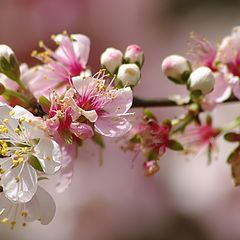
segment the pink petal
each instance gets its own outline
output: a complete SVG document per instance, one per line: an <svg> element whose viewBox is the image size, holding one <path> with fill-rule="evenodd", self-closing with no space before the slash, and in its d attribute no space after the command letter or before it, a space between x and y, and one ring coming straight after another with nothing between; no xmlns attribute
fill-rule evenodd
<svg viewBox="0 0 240 240"><path fill-rule="evenodd" d="M126 120L126 118L122 117L115 116L111 117L105 116L107 117L99 117L97 121L95 123L95 130L101 134L108 137L118 137L122 136L128 132L132 127L131 123Z"/></svg>
<svg viewBox="0 0 240 240"><path fill-rule="evenodd" d="M89 54L90 50L90 40L87 36L80 34L73 34L72 33L71 38L75 40L73 43L73 45L74 51L78 59L79 58L81 63L85 68L85 66L88 61Z"/></svg>
<svg viewBox="0 0 240 240"><path fill-rule="evenodd" d="M105 111L111 114L123 114L127 112L130 108L132 105L133 99L133 95L132 91L130 87L126 87L126 88L119 89L115 94L116 94L116 97L111 101L104 106L104 111Z"/></svg>
<svg viewBox="0 0 240 240"><path fill-rule="evenodd" d="M79 138L83 140L90 138L94 135L93 129L87 124L83 123L75 122L77 123L71 123L70 127L72 132Z"/></svg>
<svg viewBox="0 0 240 240"><path fill-rule="evenodd" d="M219 103L224 101L228 99L230 97L231 93L231 88L228 83L228 81L223 73L219 73L215 74L215 82L214 89L211 93L206 96L206 101Z"/></svg>

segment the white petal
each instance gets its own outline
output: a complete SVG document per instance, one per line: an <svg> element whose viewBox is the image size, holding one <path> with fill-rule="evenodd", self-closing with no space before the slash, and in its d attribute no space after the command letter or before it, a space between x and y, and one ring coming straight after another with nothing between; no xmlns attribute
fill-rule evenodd
<svg viewBox="0 0 240 240"><path fill-rule="evenodd" d="M34 155L37 157L42 167L44 172L47 174L53 174L59 170L61 166L61 161L62 157L60 148L58 144L54 141L50 139L46 138L41 138L39 142L35 147L34 149L35 153Z"/></svg>
<svg viewBox="0 0 240 240"><path fill-rule="evenodd" d="M9 120L8 123L5 124L8 129L12 132L14 132L14 130L17 126L18 125L18 121L14 119L11 118L9 114L12 109L9 105L5 104L0 102L0 124L2 124L4 119L8 119ZM16 135L15 132L14 135Z"/></svg>
<svg viewBox="0 0 240 240"><path fill-rule="evenodd" d="M75 144L69 145L69 144L62 147L62 157L63 155L62 161L62 165L59 178L56 189L58 193L59 192L63 192L68 188L72 181L73 172L74 166L74 159L76 158L77 152L77 147Z"/></svg>
<svg viewBox="0 0 240 240"><path fill-rule="evenodd" d="M7 172L7 173L3 174L2 179L3 190L5 195L9 200L18 202L22 202L22 203L30 201L36 192L37 188L37 175L35 169L28 164L26 162L25 164L21 164Z"/></svg>
<svg viewBox="0 0 240 240"><path fill-rule="evenodd" d="M12 118L19 119L22 117L23 117L27 120L35 118L33 114L24 108L20 106L16 105L18 106L16 106L12 109L14 114L13 113Z"/></svg>
<svg viewBox="0 0 240 240"><path fill-rule="evenodd" d="M38 187L38 189L35 197L38 203L39 210L40 214L40 219L39 219L42 224L45 225L49 224L55 215L56 210L56 206L54 200L49 193L45 191L42 187Z"/></svg>
<svg viewBox="0 0 240 240"><path fill-rule="evenodd" d="M53 199L48 192L43 189L43 188L39 186L36 193L30 202L26 203L25 206L26 211L28 214L25 220L28 222L31 222L36 220L40 220L40 222L44 225L49 224L55 215L56 209L55 203Z"/></svg>

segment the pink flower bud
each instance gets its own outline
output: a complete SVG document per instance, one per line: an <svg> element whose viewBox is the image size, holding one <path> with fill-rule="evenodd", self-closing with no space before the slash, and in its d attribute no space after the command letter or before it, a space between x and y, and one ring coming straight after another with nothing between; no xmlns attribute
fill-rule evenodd
<svg viewBox="0 0 240 240"><path fill-rule="evenodd" d="M162 70L165 75L170 79L177 83L183 83L184 79L183 78L185 73L190 73L191 71L191 66L188 60L185 58L181 56L177 55L170 55L163 60L162 65Z"/></svg>
<svg viewBox="0 0 240 240"><path fill-rule="evenodd" d="M101 65L105 67L111 74L114 74L118 67L122 64L123 56L122 52L121 51L114 48L107 48L102 54L100 59Z"/></svg>
<svg viewBox="0 0 240 240"><path fill-rule="evenodd" d="M139 65L141 67L142 67L144 60L144 56L143 51L140 46L139 46L135 44L131 45L129 45L126 50L125 53L124 57L127 62L131 63L135 63Z"/></svg>

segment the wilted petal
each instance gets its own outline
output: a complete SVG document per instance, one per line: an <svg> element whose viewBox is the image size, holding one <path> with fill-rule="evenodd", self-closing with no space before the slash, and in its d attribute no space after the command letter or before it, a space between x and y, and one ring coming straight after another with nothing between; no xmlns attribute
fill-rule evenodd
<svg viewBox="0 0 240 240"><path fill-rule="evenodd" d="M47 138L41 138L39 142L35 147L34 149L35 153L34 155L37 157L42 167L44 172L47 174L53 174L59 170L61 166L61 159L62 157L60 148L58 144L54 141Z"/></svg>

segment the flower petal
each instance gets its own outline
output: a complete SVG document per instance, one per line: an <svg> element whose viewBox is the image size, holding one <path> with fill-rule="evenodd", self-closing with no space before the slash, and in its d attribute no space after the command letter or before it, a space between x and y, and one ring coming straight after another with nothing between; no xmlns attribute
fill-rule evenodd
<svg viewBox="0 0 240 240"><path fill-rule="evenodd" d="M221 73L217 73L216 75L215 73L215 83L214 88L212 92L206 96L206 99L207 101L219 103L224 101L228 99L231 95L231 88L228 83L228 81L226 78L225 74Z"/></svg>
<svg viewBox="0 0 240 240"><path fill-rule="evenodd" d="M131 123L126 120L126 118L122 117L114 116L112 117L99 117L97 121L95 123L95 130L101 134L108 137L118 137L122 136L128 132L132 127Z"/></svg>
<svg viewBox="0 0 240 240"><path fill-rule="evenodd" d="M37 174L34 168L32 167L28 164L23 163L12 169L2 175L2 180L3 190L6 197L10 200L16 202L22 202L22 203L30 201L36 192L37 190Z"/></svg>
<svg viewBox="0 0 240 240"><path fill-rule="evenodd" d="M61 167L59 179L56 188L57 192L63 192L68 188L72 181L73 172L74 162L75 157L76 159L77 151L77 147L74 143L73 145L64 145L62 148L62 157L63 155L62 162L62 167Z"/></svg>
<svg viewBox="0 0 240 240"><path fill-rule="evenodd" d="M94 110L92 110L86 111L82 109L80 110L82 114L82 115L86 117L90 122L96 122L96 121L98 118L97 112Z"/></svg>
<svg viewBox="0 0 240 240"><path fill-rule="evenodd" d="M54 141L50 139L46 138L41 138L39 142L35 147L34 149L35 153L34 156L37 157L42 167L44 172L47 174L53 174L58 171L61 167L61 161L62 157L60 148L58 144Z"/></svg>
<svg viewBox="0 0 240 240"><path fill-rule="evenodd" d="M74 51L76 55L80 60L81 64L85 67L85 66L88 61L89 54L90 50L90 40L87 36L80 34L72 34L71 37L74 40L73 45Z"/></svg>
<svg viewBox="0 0 240 240"><path fill-rule="evenodd" d="M133 95L132 91L130 87L125 87L127 88L124 88L117 90L115 98L104 106L104 111L105 111L111 114L121 114L125 113L129 110L132 105L133 99Z"/></svg>
<svg viewBox="0 0 240 240"><path fill-rule="evenodd" d="M32 200L28 203L27 204L28 212L29 212L28 216L26 220L29 221L33 221L36 219L40 220L41 224L45 225L49 224L55 215L56 210L56 206L54 201L50 194L41 187L39 186L35 195ZM36 210L37 207L37 212Z"/></svg>

